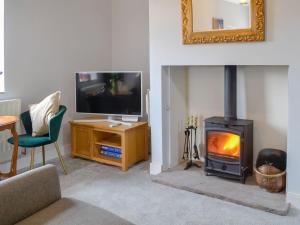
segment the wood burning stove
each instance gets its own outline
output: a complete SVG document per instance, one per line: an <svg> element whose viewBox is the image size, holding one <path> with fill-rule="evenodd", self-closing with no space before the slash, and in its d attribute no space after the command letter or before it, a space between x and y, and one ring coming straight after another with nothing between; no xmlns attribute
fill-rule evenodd
<svg viewBox="0 0 300 225"><path fill-rule="evenodd" d="M237 74L237 66L225 66L225 97L224 101L225 105L225 117L213 117L205 120L206 148L205 170L207 175L213 175L233 179L237 179L244 183L248 175L251 175L253 170L253 120L247 120L237 119L236 112Z"/></svg>

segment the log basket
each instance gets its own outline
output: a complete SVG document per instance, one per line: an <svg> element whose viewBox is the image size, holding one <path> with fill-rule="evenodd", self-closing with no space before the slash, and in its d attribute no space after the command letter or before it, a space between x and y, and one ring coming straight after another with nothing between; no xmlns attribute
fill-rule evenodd
<svg viewBox="0 0 300 225"><path fill-rule="evenodd" d="M286 171L281 172L277 174L264 174L260 172L257 168L254 168L256 179L257 184L262 188L267 190L268 191L273 193L277 193L282 191L285 190L286 184Z"/></svg>
<svg viewBox="0 0 300 225"><path fill-rule="evenodd" d="M254 168L256 179L257 184L262 188L266 189L268 191L273 193L278 192L285 190L286 184L286 152L276 149L262 149L259 154L256 163L256 167Z"/></svg>

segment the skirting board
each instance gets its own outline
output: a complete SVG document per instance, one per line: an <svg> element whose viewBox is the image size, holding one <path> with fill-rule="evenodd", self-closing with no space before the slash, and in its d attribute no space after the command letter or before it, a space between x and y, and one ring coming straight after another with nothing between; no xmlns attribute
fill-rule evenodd
<svg viewBox="0 0 300 225"><path fill-rule="evenodd" d="M150 174L153 175L157 175L161 173L162 171L162 165L158 163L151 162L150 165Z"/></svg>
<svg viewBox="0 0 300 225"><path fill-rule="evenodd" d="M289 192L287 192L287 202L291 203L292 206L298 209L300 209L300 194L293 193Z"/></svg>
<svg viewBox="0 0 300 225"><path fill-rule="evenodd" d="M18 158L17 165L17 170L21 170L26 168L29 167L30 163L30 149L27 149L27 153L26 156L22 156ZM58 158L58 157L54 144L49 145L45 146L46 161ZM71 149L71 145L69 144L65 144L67 145L60 145L60 150L62 155L70 155ZM36 148L35 157L35 163L37 164L42 162L42 153L41 148ZM6 163L0 164L0 171L5 172L9 171L10 166L10 162L8 162ZM21 149L22 148L19 148L19 152Z"/></svg>

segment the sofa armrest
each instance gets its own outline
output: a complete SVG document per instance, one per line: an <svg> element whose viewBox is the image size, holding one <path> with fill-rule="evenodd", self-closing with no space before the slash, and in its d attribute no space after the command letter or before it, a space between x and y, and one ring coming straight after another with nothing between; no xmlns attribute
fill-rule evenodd
<svg viewBox="0 0 300 225"><path fill-rule="evenodd" d="M32 170L16 176L0 182L0 217L1 225L7 225L14 224L32 215L40 210L61 199L61 193L58 175L57 172L56 167L52 165L48 165Z"/></svg>

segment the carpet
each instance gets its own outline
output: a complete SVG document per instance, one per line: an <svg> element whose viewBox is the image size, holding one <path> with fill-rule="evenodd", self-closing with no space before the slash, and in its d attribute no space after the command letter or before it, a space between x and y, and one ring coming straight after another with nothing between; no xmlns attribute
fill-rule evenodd
<svg viewBox="0 0 300 225"><path fill-rule="evenodd" d="M299 225L300 217L300 212L292 207L287 216L281 216L250 208L213 198L178 189L152 182L149 173L149 162L142 162L130 168L128 172L123 172L118 168L80 159L66 158L66 165L69 171L69 175L64 175L58 161L52 161L57 167L59 171L63 197L71 197L86 202L115 214L137 225L243 225Z"/></svg>

